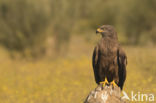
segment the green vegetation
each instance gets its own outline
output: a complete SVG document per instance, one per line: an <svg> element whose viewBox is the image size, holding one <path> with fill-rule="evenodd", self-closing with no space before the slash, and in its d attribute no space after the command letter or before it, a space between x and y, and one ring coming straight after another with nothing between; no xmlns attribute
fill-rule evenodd
<svg viewBox="0 0 156 103"><path fill-rule="evenodd" d="M0 63L1 61L0 70L0 102L5 103L82 103L91 89L92 90L96 86L94 79L91 63L92 53L94 47L100 35L95 35L95 32L98 27L104 24L109 24L114 26L118 33L120 44L128 44L124 47L128 57L128 66L127 68L128 74L124 90L128 93L133 90L134 92L151 93L156 93L156 86L155 77L156 73L155 69L156 65L156 50L155 46L156 40L156 19L155 21L156 13L155 14L156 6L156 0L0 0Z"/></svg>
<svg viewBox="0 0 156 103"><path fill-rule="evenodd" d="M49 38L53 39L54 43L53 47L57 52L65 50L61 48L68 49L69 43L73 35L78 35L80 34L84 36L96 30L96 28L104 24L109 24L115 26L118 32L121 43L127 44L140 45L150 44L150 45L155 43L156 35L155 37L156 29L156 24L155 19L156 15L155 10L156 4L155 0L120 0L116 1L110 0L59 0L15 0L14 1L10 0L1 0L0 3L0 44L9 50L13 54L12 52L18 51L20 53L24 56L31 56L36 57L40 56L45 55L48 50L51 49L50 46L47 46L47 42Z"/></svg>

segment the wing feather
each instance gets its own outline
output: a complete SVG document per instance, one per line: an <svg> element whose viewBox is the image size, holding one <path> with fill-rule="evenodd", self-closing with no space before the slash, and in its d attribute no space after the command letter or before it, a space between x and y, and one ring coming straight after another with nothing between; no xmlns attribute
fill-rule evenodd
<svg viewBox="0 0 156 103"><path fill-rule="evenodd" d="M127 57L125 53L122 49L123 48L119 48L118 51L118 60L119 70L118 75L119 73L119 84L118 84L122 91L123 87L126 77L126 69L127 61Z"/></svg>
<svg viewBox="0 0 156 103"><path fill-rule="evenodd" d="M92 59L92 63L94 74L95 80L98 85L100 81L98 73L99 69L98 71L98 64L97 66L98 62L98 48L97 45L94 49Z"/></svg>

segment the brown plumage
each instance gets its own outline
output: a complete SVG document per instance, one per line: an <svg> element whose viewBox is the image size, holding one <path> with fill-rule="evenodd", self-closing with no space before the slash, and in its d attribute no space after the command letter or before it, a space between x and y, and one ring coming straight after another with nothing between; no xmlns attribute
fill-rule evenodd
<svg viewBox="0 0 156 103"><path fill-rule="evenodd" d="M96 46L94 50L93 55L92 61L94 73L96 83L99 84L101 82L105 81L106 77L109 83L113 81L114 79L114 81L121 89L122 91L123 87L126 77L126 73L127 57L125 53L120 46L118 42L117 34L112 26L108 25L104 25L97 29L96 33L101 33L102 37L101 39Z"/></svg>

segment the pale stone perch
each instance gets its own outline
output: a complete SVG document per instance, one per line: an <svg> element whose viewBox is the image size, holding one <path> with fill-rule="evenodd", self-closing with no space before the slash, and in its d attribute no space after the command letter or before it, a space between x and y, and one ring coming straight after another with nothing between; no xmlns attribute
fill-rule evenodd
<svg viewBox="0 0 156 103"><path fill-rule="evenodd" d="M84 103L126 103L125 101L121 99L121 91L119 87L112 87L111 85L109 86L104 86L104 87L101 85L97 86L94 90L92 90L86 99Z"/></svg>

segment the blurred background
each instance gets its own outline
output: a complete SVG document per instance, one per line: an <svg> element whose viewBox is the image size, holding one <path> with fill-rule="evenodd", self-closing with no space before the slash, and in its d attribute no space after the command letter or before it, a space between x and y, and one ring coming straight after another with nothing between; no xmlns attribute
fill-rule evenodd
<svg viewBox="0 0 156 103"><path fill-rule="evenodd" d="M156 84L155 80L156 70L155 71L156 63L156 19L156 0L0 0L0 100L4 103L82 103L90 91L96 86L92 69L92 54L94 47L101 37L95 34L96 29L103 24L113 25L117 31L120 44L122 45L128 56L127 77L124 89L130 96L131 91L146 93L156 93Z"/></svg>

